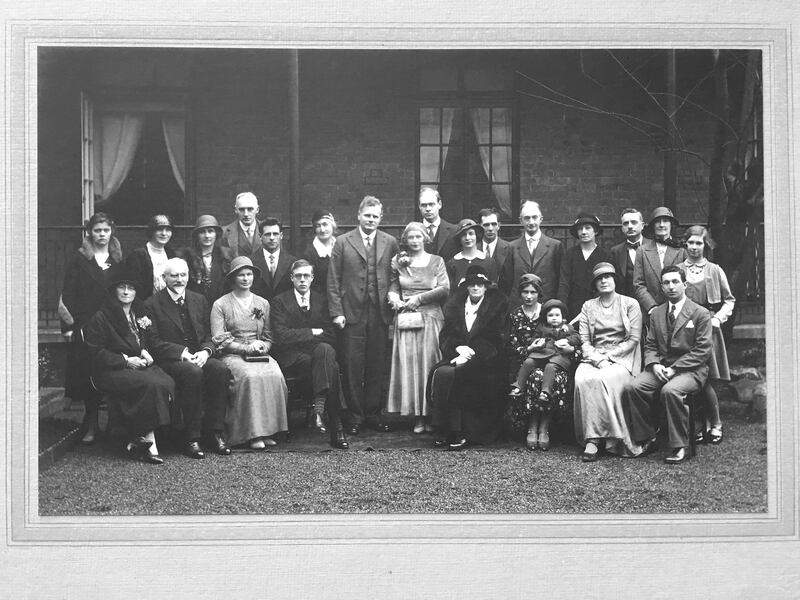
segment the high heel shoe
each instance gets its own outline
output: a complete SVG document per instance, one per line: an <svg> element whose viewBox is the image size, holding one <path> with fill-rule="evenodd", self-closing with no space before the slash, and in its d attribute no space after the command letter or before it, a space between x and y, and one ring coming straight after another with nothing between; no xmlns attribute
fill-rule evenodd
<svg viewBox="0 0 800 600"><path fill-rule="evenodd" d="M549 450L550 446L550 440L548 431L543 431L539 430L539 440L538 445L539 449L545 451Z"/></svg>
<svg viewBox="0 0 800 600"><path fill-rule="evenodd" d="M416 417L415 424L413 428L413 434L422 434L425 430L425 425L424 418L420 417Z"/></svg>

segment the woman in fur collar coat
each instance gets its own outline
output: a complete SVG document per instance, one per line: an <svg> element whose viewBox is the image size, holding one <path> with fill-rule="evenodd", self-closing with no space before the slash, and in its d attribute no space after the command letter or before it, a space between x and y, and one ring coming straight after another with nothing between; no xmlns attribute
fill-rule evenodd
<svg viewBox="0 0 800 600"><path fill-rule="evenodd" d="M86 411L83 424L84 434L82 442L88 444L94 441L97 428L97 415L100 396L90 383L90 357L83 338L83 330L87 322L110 298L107 288L109 267L122 261L121 245L114 235L114 223L106 213L98 212L91 217L86 225L86 235L80 248L68 258L64 274L64 282L58 310L61 321L62 334L69 344L66 367L65 384L65 395L74 400L82 400Z"/></svg>

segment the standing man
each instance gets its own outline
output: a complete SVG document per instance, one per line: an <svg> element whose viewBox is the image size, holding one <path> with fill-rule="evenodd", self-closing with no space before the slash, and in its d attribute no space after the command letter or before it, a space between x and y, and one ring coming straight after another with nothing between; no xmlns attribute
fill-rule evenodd
<svg viewBox="0 0 800 600"><path fill-rule="evenodd" d="M677 265L665 267L661 273L662 286L667 302L657 306L652 312L644 349L643 371L627 384L623 392L623 410L633 440L646 446L655 436L663 406L666 410L667 436L671 454L664 459L669 464L677 464L685 461L690 432L689 410L685 403L686 397L702 388L707 378L712 346L712 318L710 312L685 296L686 286L685 272Z"/></svg>
<svg viewBox="0 0 800 600"><path fill-rule="evenodd" d="M561 242L545 235L540 228L543 218L538 202L528 200L521 205L519 220L523 227L523 233L519 238L511 242L501 281L501 287L509 296L509 301L512 308L518 306L520 302L517 287L520 277L526 273L535 273L542 281L542 291L545 300L557 297L563 250Z"/></svg>
<svg viewBox="0 0 800 600"><path fill-rule="evenodd" d="M329 422L331 447L347 450L348 444L341 421L341 390L339 368L334 347L335 337L325 296L310 289L314 276L314 267L306 259L295 260L291 267L291 281L294 288L276 296L271 304L271 316L275 345L272 352L284 373L311 380L316 428L323 433L327 432L322 414L327 410Z"/></svg>
<svg viewBox="0 0 800 600"><path fill-rule="evenodd" d="M611 255L611 261L615 268L618 275L618 292L634 298L634 268L636 251L641 245L643 241L642 231L644 226L642 213L638 210L633 208L624 208L621 214L621 229L627 240L612 247L610 251Z"/></svg>
<svg viewBox="0 0 800 600"><path fill-rule="evenodd" d="M158 365L174 379L176 388L176 401L182 412L184 422L186 443L185 452L190 458L203 459L204 454L199 444L202 432L206 433L215 452L222 455L231 454L223 435L229 381L232 375L224 363L212 357L216 347L211 338L209 319L210 310L204 296L186 289L189 275L188 266L184 260L178 257L167 260L163 274L166 287L146 300L145 307L152 320L151 328L154 358Z"/></svg>
<svg viewBox="0 0 800 600"><path fill-rule="evenodd" d="M276 295L288 290L292 289L291 272L291 265L297 258L286 252L282 251L282 223L276 218L269 217L257 225L261 243L261 248L255 251L251 257L254 266L260 269L260 277L253 281L252 292L271 301Z"/></svg>
<svg viewBox="0 0 800 600"><path fill-rule="evenodd" d="M424 186L419 193L419 208L423 218L423 223L432 242L425 244L425 251L442 257L446 264L460 249L455 239L455 233L458 227L454 224L441 219L439 214L442 207L440 195L436 189Z"/></svg>
<svg viewBox="0 0 800 600"><path fill-rule="evenodd" d="M259 246L257 232L259 206L257 197L252 192L245 192L237 195L234 207L237 220L224 226L222 233L221 246L230 248L232 252L232 258L236 256L251 256Z"/></svg>
<svg viewBox="0 0 800 600"><path fill-rule="evenodd" d="M358 227L336 239L332 252L328 274L328 294L329 310L334 326L342 330L341 354L343 362L349 414L349 433L356 435L363 423L380 431L390 431L389 427L380 420L383 398L384 374L388 341L388 326L394 317L387 301L392 257L400 251L397 242L392 236L378 230L382 215L382 205L379 199L366 195L358 208Z"/></svg>
<svg viewBox="0 0 800 600"><path fill-rule="evenodd" d="M672 237L678 226L678 221L668 207L657 207L652 214L647 228L654 238L645 241L636 252L634 267L634 291L635 297L639 303L645 322L654 308L666 301L666 296L662 290L661 271L668 266L678 265L686 259L686 251L680 242L676 241Z"/></svg>
<svg viewBox="0 0 800 600"><path fill-rule="evenodd" d="M510 243L503 239L499 235L500 227L499 214L496 208L484 208L479 211L479 220L484 229L483 242L483 250L486 255L492 257L497 264L499 273L502 273L505 262L509 254Z"/></svg>

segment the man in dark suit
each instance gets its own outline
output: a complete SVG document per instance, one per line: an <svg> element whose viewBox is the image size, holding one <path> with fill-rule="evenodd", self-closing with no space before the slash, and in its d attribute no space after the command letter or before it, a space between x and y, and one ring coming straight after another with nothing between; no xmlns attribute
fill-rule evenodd
<svg viewBox="0 0 800 600"><path fill-rule="evenodd" d="M442 257L446 264L460 249L455 236L457 225L441 219L439 214L442 207L441 197L437 190L429 187L422 187L419 196L419 207L423 220L423 224L426 228L431 242L425 244L425 251Z"/></svg>
<svg viewBox="0 0 800 600"><path fill-rule="evenodd" d="M384 375L388 342L388 326L392 320L393 314L387 301L392 259L399 251L398 243L393 237L377 229L382 216L382 204L376 197L366 196L361 202L358 212L358 227L337 238L332 251L328 274L328 296L329 310L334 326L342 330L341 354L344 370L349 419L349 433L357 434L363 423L381 431L389 431L389 427L380 418L383 401Z"/></svg>
<svg viewBox="0 0 800 600"><path fill-rule="evenodd" d="M262 247L254 252L251 257L254 266L259 267L261 276L253 281L252 292L271 301L273 297L292 288L290 267L297 258L282 250L281 244L283 237L281 222L277 219L269 217L262 221L258 226Z"/></svg>
<svg viewBox="0 0 800 600"><path fill-rule="evenodd" d="M230 371L224 363L212 357L216 347L211 339L209 320L210 309L204 296L186 289L188 281L188 265L182 258L172 258L167 261L163 275L167 287L150 297L144 304L152 323L153 355L158 365L175 380L176 400L183 413L186 443L185 452L192 458L201 459L205 456L199 444L203 431L208 435L214 451L222 455L231 454L223 435Z"/></svg>
<svg viewBox="0 0 800 600"><path fill-rule="evenodd" d="M501 277L500 288L509 295L509 301L512 309L521 303L517 287L520 276L526 273L536 274L542 281L542 289L544 300L557 297L563 249L561 242L545 235L540 228L543 218L539 204L533 201L525 201L521 206L519 218L524 230L522 235L510 243L509 252Z"/></svg>
<svg viewBox="0 0 800 600"><path fill-rule="evenodd" d="M686 252L684 247L672 237L678 226L678 222L669 208L665 207L658 207L653 212L645 232L654 239L646 239L637 250L634 265L634 295L640 306L645 321L656 306L665 302L666 297L662 289L661 273L664 267L681 264L686 258Z"/></svg>
<svg viewBox="0 0 800 600"><path fill-rule="evenodd" d="M669 464L682 463L686 457L685 449L689 444L690 427L689 410L685 403L686 397L702 388L707 378L712 346L711 312L685 297L686 277L680 266L666 266L661 273L662 288L668 301L653 309L644 350L644 369L623 391L623 410L633 441L644 444L652 443L663 407L666 411L667 435L671 454L664 460Z"/></svg>
<svg viewBox="0 0 800 600"><path fill-rule="evenodd" d="M499 212L494 208L484 208L479 211L479 222L484 227L483 242L483 249L484 253L493 258L497 264L498 268L498 272L502 273L504 265L509 253L510 243L500 237L499 234L501 226L499 218Z"/></svg>
<svg viewBox="0 0 800 600"><path fill-rule="evenodd" d="M238 256L251 256L259 247L257 222L257 216L259 212L258 198L252 192L244 192L237 196L235 202L235 213L238 217L236 221L223 226L220 245L231 250L232 258Z"/></svg>
<svg viewBox="0 0 800 600"><path fill-rule="evenodd" d="M273 353L284 374L303 377L311 380L316 428L324 434L326 430L322 415L327 409L330 431L330 443L335 448L347 449L348 445L341 421L341 390L339 368L334 347L335 337L325 296L310 289L314 276L313 266L306 259L298 259L291 265L291 281L294 288L276 296L271 303L271 318L275 343Z"/></svg>
<svg viewBox="0 0 800 600"><path fill-rule="evenodd" d="M616 270L618 281L617 292L634 298L634 268L636 251L642 244L643 217L640 211L634 208L624 208L621 214L621 229L627 240L612 247L610 251L611 255L611 261Z"/></svg>

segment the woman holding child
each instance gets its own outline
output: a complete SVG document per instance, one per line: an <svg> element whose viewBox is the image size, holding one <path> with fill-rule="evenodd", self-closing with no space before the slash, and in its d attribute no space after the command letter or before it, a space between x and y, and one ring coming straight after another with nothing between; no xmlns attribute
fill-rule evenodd
<svg viewBox="0 0 800 600"><path fill-rule="evenodd" d="M615 270L611 263L601 262L594 267L592 285L599 295L585 302L579 316L579 327L583 358L575 373L574 422L577 441L586 445L580 458L585 462L594 462L602 448L610 452L627 456L637 456L643 449L631 441L621 405L622 392L626 382L638 373L641 367L640 341L642 318L638 303L631 298L616 293Z"/></svg>

